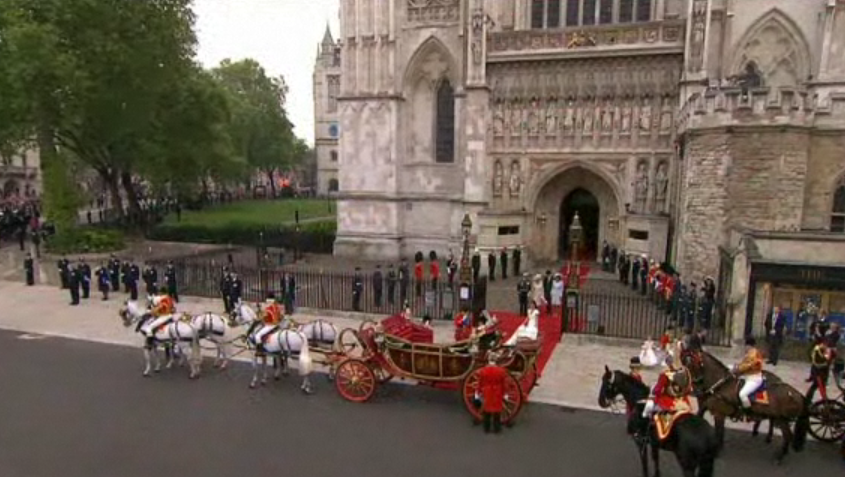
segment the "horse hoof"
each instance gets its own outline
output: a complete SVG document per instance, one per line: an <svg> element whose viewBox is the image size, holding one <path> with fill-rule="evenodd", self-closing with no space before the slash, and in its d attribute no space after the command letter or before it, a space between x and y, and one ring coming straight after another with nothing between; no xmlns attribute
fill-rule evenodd
<svg viewBox="0 0 845 477"><path fill-rule="evenodd" d="M146 378L150 377L150 372L148 371L144 371L146 372L143 372L142 376Z"/></svg>
<svg viewBox="0 0 845 477"><path fill-rule="evenodd" d="M157 368L153 371L156 373L160 373L161 372L161 368Z"/></svg>
<svg viewBox="0 0 845 477"><path fill-rule="evenodd" d="M266 386L267 382L266 380L263 380L260 382L261 386Z"/></svg>
<svg viewBox="0 0 845 477"><path fill-rule="evenodd" d="M250 389L254 389L256 388L256 384L254 383L250 383L249 387Z"/></svg>
<svg viewBox="0 0 845 477"><path fill-rule="evenodd" d="M768 437L767 437L764 442L767 444L771 444L772 442L772 438Z"/></svg>

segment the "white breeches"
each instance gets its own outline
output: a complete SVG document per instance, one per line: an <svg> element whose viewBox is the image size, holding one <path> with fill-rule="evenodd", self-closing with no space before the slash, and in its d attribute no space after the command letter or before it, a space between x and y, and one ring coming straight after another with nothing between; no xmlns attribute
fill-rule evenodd
<svg viewBox="0 0 845 477"><path fill-rule="evenodd" d="M140 330L147 336L152 336L156 329L167 323L171 321L175 317L172 315L163 315L163 316L153 319L144 325Z"/></svg>
<svg viewBox="0 0 845 477"><path fill-rule="evenodd" d="M763 382L762 372L757 374L747 375L743 377L744 381L744 384L739 392L739 398L744 408L751 408L751 403L749 397L759 389Z"/></svg>
<svg viewBox="0 0 845 477"><path fill-rule="evenodd" d="M644 409L642 415L643 418L648 418L656 412L656 404L654 400L652 399L648 399L645 404Z"/></svg>
<svg viewBox="0 0 845 477"><path fill-rule="evenodd" d="M257 344L261 344L264 338L270 331L276 327L276 325L263 325L255 335L255 341Z"/></svg>

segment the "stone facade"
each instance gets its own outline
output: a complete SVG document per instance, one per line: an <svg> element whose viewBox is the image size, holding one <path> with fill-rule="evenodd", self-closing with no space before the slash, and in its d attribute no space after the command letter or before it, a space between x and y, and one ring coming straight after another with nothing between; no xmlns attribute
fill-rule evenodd
<svg viewBox="0 0 845 477"><path fill-rule="evenodd" d="M594 240L675 263L683 275L696 279L720 274L720 247L728 247L730 229L789 232L830 230L835 190L845 172L845 102L845 0L672 0L595 2L596 12L584 12L584 0L345 0L341 5L340 184L336 254L389 259L412 256L417 250L444 252L459 245L461 216L467 211L473 219L473 237L481 251L521 245L529 261L546 262L562 258L570 192L587 191L598 211L591 232Z"/></svg>
<svg viewBox="0 0 845 477"><path fill-rule="evenodd" d="M315 133L316 177L315 184L317 193L321 195L335 193L339 190L338 171L340 162L339 145L340 128L338 113L338 98L340 94L341 71L339 42L335 42L327 25L324 37L317 51L317 58L313 75L313 85L315 121Z"/></svg>
<svg viewBox="0 0 845 477"><path fill-rule="evenodd" d="M30 197L40 196L42 188L42 181L40 165L40 156L36 149L31 149L6 157L0 156L0 199L15 197L23 199Z"/></svg>

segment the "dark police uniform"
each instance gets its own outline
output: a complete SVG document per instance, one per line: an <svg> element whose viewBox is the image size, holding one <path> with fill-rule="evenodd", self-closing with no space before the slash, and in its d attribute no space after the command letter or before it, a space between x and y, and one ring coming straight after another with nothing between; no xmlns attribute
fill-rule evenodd
<svg viewBox="0 0 845 477"><path fill-rule="evenodd" d="M240 277L236 273L232 273L230 277L228 299L231 308L242 299L243 291L243 283Z"/></svg>
<svg viewBox="0 0 845 477"><path fill-rule="evenodd" d="M74 306L79 304L80 300L80 287L82 280L82 275L79 267L75 265L71 265L69 269L69 292L71 297L71 301L70 305Z"/></svg>
<svg viewBox="0 0 845 477"><path fill-rule="evenodd" d="M80 275L80 284L82 288L82 298L87 300L90 296L90 287L91 283L92 273L91 269L89 265L83 261L80 261L80 264L78 268Z"/></svg>
<svg viewBox="0 0 845 477"><path fill-rule="evenodd" d="M113 254L109 261L110 280L112 291L117 292L119 291L120 279L120 262Z"/></svg>
<svg viewBox="0 0 845 477"><path fill-rule="evenodd" d="M167 266L164 275L164 279L167 291L169 295L173 298L175 302L179 303L177 284L177 280L176 271L174 266L171 261Z"/></svg>
<svg viewBox="0 0 845 477"><path fill-rule="evenodd" d="M34 286L34 261L30 254L27 254L26 258L24 261L24 267L26 278L26 286Z"/></svg>
<svg viewBox="0 0 845 477"><path fill-rule="evenodd" d="M517 289L519 302L519 310L520 316L527 316L528 308L528 296L531 289L531 285L528 277L523 277L517 285Z"/></svg>
<svg viewBox="0 0 845 477"><path fill-rule="evenodd" d="M360 306L361 298L363 291L363 284L362 279L360 273L360 268L355 268L355 274L353 280L352 295L353 301L352 305L354 311L360 311Z"/></svg>
<svg viewBox="0 0 845 477"><path fill-rule="evenodd" d="M64 257L57 262L57 266L61 282L61 289L69 289L69 268L70 264L68 260Z"/></svg>
<svg viewBox="0 0 845 477"><path fill-rule="evenodd" d="M128 281L129 289L130 299L134 301L138 300L138 283L140 279L140 269L135 263L131 263L129 267L129 277Z"/></svg>
<svg viewBox="0 0 845 477"><path fill-rule="evenodd" d="M152 296L156 295L158 288L158 272L154 267L148 266L144 270L142 275L146 286L146 293L148 296Z"/></svg>
<svg viewBox="0 0 845 477"><path fill-rule="evenodd" d="M231 276L226 267L223 267L221 276L219 282L219 291L222 296L224 305L224 309L226 313L230 313L234 307L234 303L231 302L231 283L232 281Z"/></svg>
<svg viewBox="0 0 845 477"><path fill-rule="evenodd" d="M108 300L108 295L110 288L110 277L109 271L106 266L101 266L96 270L95 275L97 280L98 288L102 294L102 300L104 301Z"/></svg>

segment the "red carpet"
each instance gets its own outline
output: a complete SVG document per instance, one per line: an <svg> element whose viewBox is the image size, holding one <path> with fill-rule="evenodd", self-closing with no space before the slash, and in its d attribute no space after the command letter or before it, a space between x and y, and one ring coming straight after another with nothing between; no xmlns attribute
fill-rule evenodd
<svg viewBox="0 0 845 477"><path fill-rule="evenodd" d="M587 280L591 270L589 262L579 262L579 288L583 287ZM560 273L562 274L565 286L569 286L568 282L570 274L570 265L571 264L567 263L562 266Z"/></svg>
<svg viewBox="0 0 845 477"><path fill-rule="evenodd" d="M561 331L561 321L559 315L552 316L542 313L539 320L539 333L541 341L541 347L537 362L538 370L541 376L556 346L559 342ZM499 322L499 329L503 334L506 341L524 321L527 318L520 316L516 313L504 311L504 312L495 311L490 313L497 318Z"/></svg>

